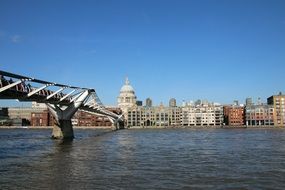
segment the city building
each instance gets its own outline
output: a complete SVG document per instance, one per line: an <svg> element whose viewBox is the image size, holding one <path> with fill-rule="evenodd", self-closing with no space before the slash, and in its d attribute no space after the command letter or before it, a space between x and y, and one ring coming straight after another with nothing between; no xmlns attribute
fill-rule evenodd
<svg viewBox="0 0 285 190"><path fill-rule="evenodd" d="M96 126L112 126L112 124L110 120L106 117L102 116L98 116L94 114L89 113L82 111L78 110L80 111L77 111L74 117L73 116L74 125L77 126L91 127L91 126L95 127Z"/></svg>
<svg viewBox="0 0 285 190"><path fill-rule="evenodd" d="M175 98L171 98L169 101L169 107L176 107L177 106L176 103L176 99Z"/></svg>
<svg viewBox="0 0 285 190"><path fill-rule="evenodd" d="M52 116L49 112L48 110L44 110L41 112L32 112L31 115L31 121L30 119L31 126L53 126L54 124L54 120Z"/></svg>
<svg viewBox="0 0 285 190"><path fill-rule="evenodd" d="M8 112L8 108L0 108L0 125L3 126L7 126L12 125L12 122L9 117Z"/></svg>
<svg viewBox="0 0 285 190"><path fill-rule="evenodd" d="M147 98L145 102L145 106L148 107L152 107L152 100L149 98Z"/></svg>
<svg viewBox="0 0 285 190"><path fill-rule="evenodd" d="M139 100L137 100L136 103L137 106L143 106L143 102Z"/></svg>
<svg viewBox="0 0 285 190"><path fill-rule="evenodd" d="M31 119L32 113L41 113L46 110L46 108L42 108L24 107L12 107L8 108L8 113L10 120L11 118L12 124L13 125L17 126L21 126L30 125L31 123Z"/></svg>
<svg viewBox="0 0 285 190"><path fill-rule="evenodd" d="M120 93L117 100L118 106L123 112L126 117L127 111L128 109L137 106L136 104L137 98L135 94L135 92L132 86L131 86L129 81L128 78L126 78L125 83L121 88Z"/></svg>
<svg viewBox="0 0 285 190"><path fill-rule="evenodd" d="M0 108L0 119L8 119L9 117L8 112L8 108Z"/></svg>
<svg viewBox="0 0 285 190"><path fill-rule="evenodd" d="M72 124L75 126L94 127L98 126L101 127L111 126L113 125L111 121L107 117L103 116L99 116L95 114L93 114L78 110L75 114L72 119ZM31 126L52 126L56 123L52 115L48 110L44 110L41 112L32 112L31 117ZM107 109L117 114L122 114L122 111L118 108L108 107Z"/></svg>
<svg viewBox="0 0 285 190"><path fill-rule="evenodd" d="M273 126L274 124L274 110L273 105L261 104L260 105L256 105L246 106L246 125L249 126Z"/></svg>
<svg viewBox="0 0 285 190"><path fill-rule="evenodd" d="M252 98L246 98L246 107L252 106L253 104Z"/></svg>
<svg viewBox="0 0 285 190"><path fill-rule="evenodd" d="M241 126L245 125L245 107L240 105L236 105L236 102L234 105L226 106L224 106L224 121L225 125L232 126Z"/></svg>
<svg viewBox="0 0 285 190"><path fill-rule="evenodd" d="M274 95L268 98L267 101L268 105L272 105L274 109L273 118L274 116L274 125L278 127L285 127L285 94L284 96L281 92L278 95Z"/></svg>
<svg viewBox="0 0 285 190"><path fill-rule="evenodd" d="M45 110L43 109L48 109L47 105L44 103L42 103L32 102L32 108L35 109L40 109Z"/></svg>
<svg viewBox="0 0 285 190"><path fill-rule="evenodd" d="M208 103L206 100L202 101L196 101L194 105L192 102L188 103L184 103L182 107L176 106L176 101L173 97L169 101L169 107L165 107L162 103L158 106L152 106L152 102L150 98L146 98L146 106L134 106L127 109L128 113L125 118L127 127L165 127L172 126L170 127L187 126L223 126L223 108L220 104L212 103Z"/></svg>
<svg viewBox="0 0 285 190"><path fill-rule="evenodd" d="M238 106L239 105L239 101L238 100L234 100L233 103L234 106Z"/></svg>
<svg viewBox="0 0 285 190"><path fill-rule="evenodd" d="M128 128L129 127L159 127L176 126L180 126L181 124L180 118L181 112L181 108L177 107L165 107L162 103L161 105L152 107L145 106L141 106L133 107L128 109L128 114L126 118Z"/></svg>
<svg viewBox="0 0 285 190"><path fill-rule="evenodd" d="M194 104L190 103L184 105L186 106L182 106L181 115L181 125L184 126L222 126L223 124L223 108L221 105L213 103L209 103L206 101L202 101L198 100Z"/></svg>
<svg viewBox="0 0 285 190"><path fill-rule="evenodd" d="M180 107L174 106L176 107L169 107L169 112L168 110L169 116L169 126L177 127L181 126L181 120L182 108Z"/></svg>

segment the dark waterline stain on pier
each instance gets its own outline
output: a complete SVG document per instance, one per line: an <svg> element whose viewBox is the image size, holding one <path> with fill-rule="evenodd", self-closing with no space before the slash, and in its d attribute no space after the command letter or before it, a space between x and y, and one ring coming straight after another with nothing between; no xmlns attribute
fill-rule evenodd
<svg viewBox="0 0 285 190"><path fill-rule="evenodd" d="M50 139L50 130L34 130L0 129L0 189L227 189L231 188L238 189L285 189L285 130L279 129L180 129L123 130L112 133L107 133L103 130L88 130L79 129L75 130L76 139L72 142L62 144Z"/></svg>

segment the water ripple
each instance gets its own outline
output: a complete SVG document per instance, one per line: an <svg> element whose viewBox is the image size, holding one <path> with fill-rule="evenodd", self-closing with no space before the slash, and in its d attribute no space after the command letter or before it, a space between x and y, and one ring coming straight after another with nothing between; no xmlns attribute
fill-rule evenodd
<svg viewBox="0 0 285 190"><path fill-rule="evenodd" d="M62 144L50 139L50 130L13 130L0 130L0 189L137 189L285 189L285 130L273 129L218 129L214 130L208 129L171 129L125 130L110 133L105 131L97 130L75 130L76 138L73 142Z"/></svg>

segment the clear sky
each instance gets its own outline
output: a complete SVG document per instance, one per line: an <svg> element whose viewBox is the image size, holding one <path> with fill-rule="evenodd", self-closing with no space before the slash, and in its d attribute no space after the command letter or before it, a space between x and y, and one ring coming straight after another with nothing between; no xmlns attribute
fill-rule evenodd
<svg viewBox="0 0 285 190"><path fill-rule="evenodd" d="M184 100L207 99L214 102L229 103L236 99L244 102L245 97L261 97L264 102L267 97L280 91L285 92L285 0L279 0L133 0L89 0L72 1L68 0L49 0L45 1L33 0L0 0L0 69L3 70L61 83L95 88L103 103L110 105L116 105L116 99L127 75L140 101L150 96L156 105L163 101L166 105L171 97L175 97L180 104ZM0 106L6 103L1 101Z"/></svg>

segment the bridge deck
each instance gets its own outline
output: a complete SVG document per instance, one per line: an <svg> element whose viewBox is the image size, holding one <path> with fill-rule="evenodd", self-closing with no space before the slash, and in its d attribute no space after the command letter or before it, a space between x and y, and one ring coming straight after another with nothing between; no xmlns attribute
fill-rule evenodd
<svg viewBox="0 0 285 190"><path fill-rule="evenodd" d="M59 84L47 81L32 78L21 75L11 73L0 70L0 99L16 99L20 101L34 101L40 103L45 103L60 106L68 106L72 104L84 91L89 90L90 94L84 102L79 108L80 109L87 112L106 116L111 118L115 120L121 120L122 116L108 110L105 107L101 102L94 89L83 88L74 86ZM32 85L36 83L39 87ZM65 92L68 91L68 93Z"/></svg>

